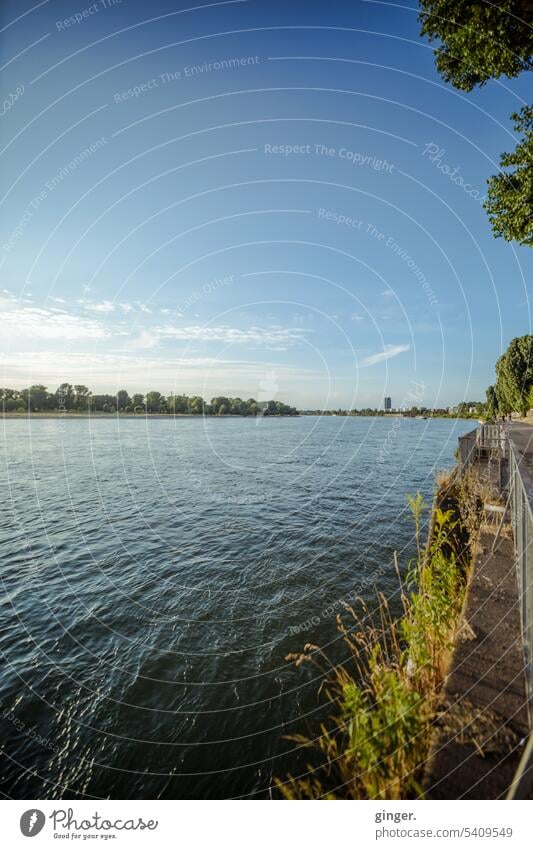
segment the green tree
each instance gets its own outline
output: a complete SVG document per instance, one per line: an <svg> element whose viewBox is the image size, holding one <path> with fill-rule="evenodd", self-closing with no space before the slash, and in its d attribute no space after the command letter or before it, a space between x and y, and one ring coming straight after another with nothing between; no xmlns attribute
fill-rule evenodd
<svg viewBox="0 0 533 849"><path fill-rule="evenodd" d="M28 389L24 389L20 394L20 396L23 400L25 410L28 410L33 412L46 410L48 403L48 396L47 387L43 385L37 384L38 385L33 385Z"/></svg>
<svg viewBox="0 0 533 849"><path fill-rule="evenodd" d="M18 390L9 389L9 388L0 389L0 399L3 412L13 412L18 409L22 402Z"/></svg>
<svg viewBox="0 0 533 849"><path fill-rule="evenodd" d="M214 415L219 414L223 415L230 409L231 403L227 397L223 396L217 396L211 400L211 404ZM220 409L223 405L224 411L220 413Z"/></svg>
<svg viewBox="0 0 533 849"><path fill-rule="evenodd" d="M515 169L510 172L503 172L488 178L488 196L484 206L488 213L494 235L508 241L515 240L525 246L533 247L533 106L526 106L519 112L512 115L516 132L523 134L523 139L512 152L501 154L500 167Z"/></svg>
<svg viewBox="0 0 533 849"><path fill-rule="evenodd" d="M520 412L525 416L530 406L533 383L533 336L526 335L512 340L507 350L498 360L496 364L496 373L497 377L496 390L499 411L503 413Z"/></svg>
<svg viewBox="0 0 533 849"><path fill-rule="evenodd" d="M147 412L152 413L156 413L160 411L162 396L160 392L156 391L149 391L146 396L146 408Z"/></svg>
<svg viewBox="0 0 533 849"><path fill-rule="evenodd" d="M170 413L177 414L184 414L188 412L189 399L184 395L172 395L168 397L167 408Z"/></svg>
<svg viewBox="0 0 533 849"><path fill-rule="evenodd" d="M438 40L441 44L435 51L437 69L446 81L460 89L470 91L477 85L482 85L490 79L502 76L512 77L532 68L531 57L533 50L533 30L531 26L531 3L526 0L501 0L497 3L484 2L484 0L431 0L421 0L419 19L422 24L421 33L429 38L430 42Z"/></svg>
<svg viewBox="0 0 533 849"><path fill-rule="evenodd" d="M440 40L441 44L435 51L437 68L445 80L460 89L469 91L477 85L481 86L490 79L504 76L513 77L525 70L532 70L533 36L530 0L499 0L498 4L479 0L470 3L462 0L420 0L421 34L428 36L430 41ZM513 152L502 154L500 167L514 169L509 173L500 173L489 178L487 199L484 204L495 236L518 241L521 245L533 246L533 226L531 212L533 193L533 107L529 105L511 116L515 123L516 132L523 133L524 138Z"/></svg>
<svg viewBox="0 0 533 849"><path fill-rule="evenodd" d="M60 385L56 391L56 407L67 411L73 409L75 401L75 396L73 388L70 384L65 382Z"/></svg>
<svg viewBox="0 0 533 849"><path fill-rule="evenodd" d="M193 396L188 399L188 411L190 414L199 415L203 414L204 410L204 401L202 397L198 396Z"/></svg>
<svg viewBox="0 0 533 849"><path fill-rule="evenodd" d="M241 415L245 414L245 408L243 402L241 398L237 397L231 399L230 410L231 415Z"/></svg>
<svg viewBox="0 0 533 849"><path fill-rule="evenodd" d="M138 407L144 408L144 395L138 393L134 393L131 399L131 403L135 411Z"/></svg>
<svg viewBox="0 0 533 849"><path fill-rule="evenodd" d="M84 385L74 385L75 396L74 405L77 410L87 411L89 409L90 401L90 390Z"/></svg>
<svg viewBox="0 0 533 849"><path fill-rule="evenodd" d="M495 387L492 385L487 388L486 392L487 404L487 413L489 418L496 418L499 414L498 399Z"/></svg>
<svg viewBox="0 0 533 849"><path fill-rule="evenodd" d="M117 392L116 403L117 401L117 409L120 411L125 411L130 404L130 398L128 392L123 389Z"/></svg>

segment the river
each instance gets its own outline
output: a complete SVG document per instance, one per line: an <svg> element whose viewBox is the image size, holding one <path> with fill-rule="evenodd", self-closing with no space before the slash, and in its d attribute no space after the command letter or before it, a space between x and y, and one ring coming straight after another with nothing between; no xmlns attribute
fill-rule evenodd
<svg viewBox="0 0 533 849"><path fill-rule="evenodd" d="M313 668L298 669L284 658L310 642L324 646L336 661L345 657L334 617L355 594L372 599L374 583L396 603L397 581L391 561L395 547L403 565L414 552L413 525L406 508L406 494L420 490L430 502L436 471L453 466L457 437L474 427L470 421L313 417L269 419L112 418L3 420L0 482L4 505L0 521L1 588L0 647L2 654L0 689L3 793L18 798L189 798L268 797L273 777L302 771L310 757L285 737L312 730L328 715L317 693L319 678Z"/></svg>

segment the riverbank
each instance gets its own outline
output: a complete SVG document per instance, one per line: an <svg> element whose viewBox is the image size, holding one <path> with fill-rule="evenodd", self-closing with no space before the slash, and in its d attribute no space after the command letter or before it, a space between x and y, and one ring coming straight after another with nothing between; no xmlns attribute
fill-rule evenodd
<svg viewBox="0 0 533 849"><path fill-rule="evenodd" d="M0 413L0 419L28 420L33 419L52 419L105 420L110 420L114 418L125 419L169 419L173 418L184 419L257 419L266 418L277 419L281 418L288 419L300 417L298 413L288 415L284 414L269 414L262 416L246 416L234 414L202 414L174 413L126 413L122 412L108 413L97 411L93 413L59 412L50 411L46 412L19 413L13 412Z"/></svg>
<svg viewBox="0 0 533 849"><path fill-rule="evenodd" d="M321 686L332 705L331 727L323 725L315 736L294 735L290 739L311 750L312 769L303 777L288 776L277 780L278 791L286 799L344 798L389 800L424 797L423 784L440 693L448 672L480 526L478 481L473 478L462 481L456 471L440 478L432 507L427 545L420 538L424 508L421 495L409 498L417 544L417 558L402 569L395 558L394 565L398 577L403 613L398 619L391 614L388 598L378 589L374 609L361 601L358 611L347 607L346 615L337 617L337 625L349 652L350 661L340 666L333 664L317 645L308 644L302 653L287 657L298 664L311 663L319 669L325 680Z"/></svg>

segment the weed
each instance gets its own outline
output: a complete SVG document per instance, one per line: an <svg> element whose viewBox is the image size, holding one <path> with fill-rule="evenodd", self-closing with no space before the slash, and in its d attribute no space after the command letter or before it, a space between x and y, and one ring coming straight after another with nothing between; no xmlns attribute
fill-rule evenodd
<svg viewBox="0 0 533 849"><path fill-rule="evenodd" d="M347 607L348 621L337 616L337 626L350 652L350 664L334 666L317 646L306 645L302 654L288 656L299 664L306 662L314 663L324 675L326 697L334 708L330 727L321 725L319 737L291 736L291 740L314 751L321 761L320 766L309 764L307 775L275 781L279 791L286 799L343 798L368 799L390 799L411 798L422 795L421 780L429 746L431 728L464 595L469 552L465 547L464 529L455 498L454 483L447 479L436 500L428 545L424 551L421 535L425 506L421 494L407 497L415 525L417 556L409 565L403 583L395 560L401 591L403 614L398 618L392 617L386 597L378 592L376 610L371 614L366 604L361 600L361 614Z"/></svg>

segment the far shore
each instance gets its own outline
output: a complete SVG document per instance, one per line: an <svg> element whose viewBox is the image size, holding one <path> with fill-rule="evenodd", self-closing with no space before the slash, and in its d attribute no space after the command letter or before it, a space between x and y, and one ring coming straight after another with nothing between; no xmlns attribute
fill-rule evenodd
<svg viewBox="0 0 533 849"><path fill-rule="evenodd" d="M267 418L272 419L300 417L300 414L285 415L245 416L234 414L226 414L222 415L214 414L156 413L109 413L101 412L85 413L50 411L46 412L19 413L15 412L0 412L0 418L9 419L103 419L121 418L142 419L148 418L167 419L175 418L196 419L208 418L213 419L244 419Z"/></svg>
<svg viewBox="0 0 533 849"><path fill-rule="evenodd" d="M222 415L214 414L162 413L133 413L119 412L109 413L98 411L89 413L52 411L25 413L16 412L0 412L0 418L17 420L38 419L42 420L69 419L75 420L88 419L92 420L129 419L170 419L174 418L193 419L255 419L266 418L271 419L307 417L328 418L379 418L383 420L387 420L399 418L413 420L417 417L393 413L379 416L350 414L351 415L335 414L300 413L289 415L246 416L235 414L226 414ZM423 420L444 419L478 421L474 416L446 415L429 415ZM524 423L533 424L532 419L518 419Z"/></svg>

